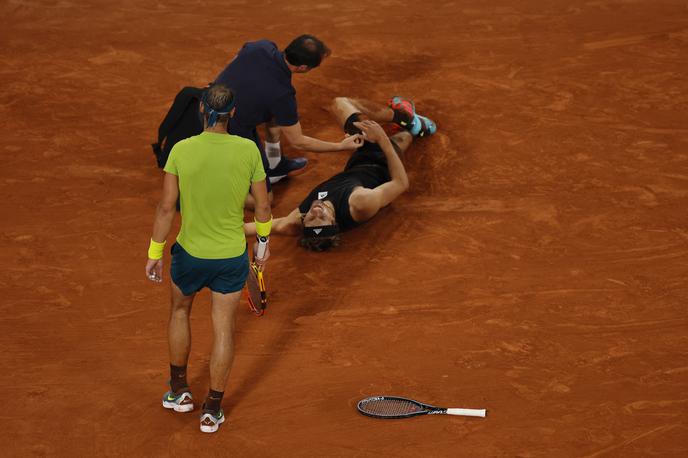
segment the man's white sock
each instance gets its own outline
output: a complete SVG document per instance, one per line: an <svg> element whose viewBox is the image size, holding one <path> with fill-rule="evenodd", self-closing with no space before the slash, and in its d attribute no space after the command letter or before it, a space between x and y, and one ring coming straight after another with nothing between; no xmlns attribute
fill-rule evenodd
<svg viewBox="0 0 688 458"><path fill-rule="evenodd" d="M271 169L275 168L280 161L282 156L280 143L279 141L274 143L265 141L265 150L267 155L269 166Z"/></svg>

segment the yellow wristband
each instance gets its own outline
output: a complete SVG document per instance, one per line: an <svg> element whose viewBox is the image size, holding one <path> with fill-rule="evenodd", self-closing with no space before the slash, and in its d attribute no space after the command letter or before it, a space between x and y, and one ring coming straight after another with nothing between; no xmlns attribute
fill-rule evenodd
<svg viewBox="0 0 688 458"><path fill-rule="evenodd" d="M167 241L159 242L154 241L151 237L148 253L148 258L156 260L163 258L163 251Z"/></svg>
<svg viewBox="0 0 688 458"><path fill-rule="evenodd" d="M254 218L255 223L256 227L256 232L258 236L265 237L269 236L270 232L271 232L272 222L272 216L271 214L270 220L266 222L260 222Z"/></svg>

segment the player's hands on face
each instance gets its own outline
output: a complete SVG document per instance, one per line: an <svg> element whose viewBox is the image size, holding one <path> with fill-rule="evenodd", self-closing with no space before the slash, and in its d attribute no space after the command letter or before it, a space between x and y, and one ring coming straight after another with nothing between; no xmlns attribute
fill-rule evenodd
<svg viewBox="0 0 688 458"><path fill-rule="evenodd" d="M146 275L149 280L159 283L162 282L162 275L163 263L162 259L155 260L151 259L148 259L146 265Z"/></svg>
<svg viewBox="0 0 688 458"><path fill-rule="evenodd" d="M366 120L359 122L354 122L353 124L362 131L365 138L368 141L377 143L387 137L386 133L385 133L383 128L377 122L370 120Z"/></svg>
<svg viewBox="0 0 688 458"><path fill-rule="evenodd" d="M343 150L351 150L356 149L363 145L364 137L360 134L353 135L347 135L344 140L340 144Z"/></svg>
<svg viewBox="0 0 688 458"><path fill-rule="evenodd" d="M256 264L261 271L263 270L266 263L270 256L270 252L269 243L266 247L263 258L259 258L257 255L258 247L258 242L255 242L253 248L253 259Z"/></svg>

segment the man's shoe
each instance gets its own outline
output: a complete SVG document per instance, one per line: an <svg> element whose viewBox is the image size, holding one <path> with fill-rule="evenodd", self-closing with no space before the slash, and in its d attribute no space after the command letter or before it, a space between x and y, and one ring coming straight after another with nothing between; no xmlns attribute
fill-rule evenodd
<svg viewBox="0 0 688 458"><path fill-rule="evenodd" d="M167 409L172 409L177 412L188 412L192 411L194 407L193 403L193 399L190 391L185 391L178 395L171 391L166 392L162 399L162 406Z"/></svg>
<svg viewBox="0 0 688 458"><path fill-rule="evenodd" d="M274 184L282 180L283 179L288 177L288 175L281 175L283 176L269 177L268 178L270 184Z"/></svg>
<svg viewBox="0 0 688 458"><path fill-rule="evenodd" d="M426 117L416 114L410 127L409 132L415 137L422 137L432 135L436 132L437 128L436 124L433 121Z"/></svg>
<svg viewBox="0 0 688 458"><path fill-rule="evenodd" d="M200 431L207 433L213 433L217 431L220 425L225 421L225 417L222 408L218 412L206 411L205 409L200 419Z"/></svg>
<svg viewBox="0 0 688 458"><path fill-rule="evenodd" d="M266 171L268 177L283 177L287 175L292 172L303 169L308 163L308 159L304 157L294 158L288 158L287 156L283 156L277 166Z"/></svg>
<svg viewBox="0 0 688 458"><path fill-rule="evenodd" d="M388 106L393 110L394 114L393 122L398 125L408 130L413 122L415 114L415 107L413 102L400 96L393 96L388 102Z"/></svg>

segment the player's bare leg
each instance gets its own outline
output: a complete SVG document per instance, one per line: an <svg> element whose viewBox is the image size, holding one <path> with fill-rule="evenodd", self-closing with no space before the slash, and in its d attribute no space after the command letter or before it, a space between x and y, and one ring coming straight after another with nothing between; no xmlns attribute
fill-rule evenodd
<svg viewBox="0 0 688 458"><path fill-rule="evenodd" d="M176 366L186 366L188 361L191 343L190 314L195 294L186 297L175 284L171 282L171 301L170 316L168 326L168 337L170 357L170 364Z"/></svg>
<svg viewBox="0 0 688 458"><path fill-rule="evenodd" d="M190 412L194 408L192 396L188 386L187 377L187 364L191 345L190 314L193 301L195 295L185 296L175 284L171 282L171 299L170 314L168 326L168 341L170 357L170 390L163 395L162 404L164 408L171 409L177 412Z"/></svg>
<svg viewBox="0 0 688 458"><path fill-rule="evenodd" d="M275 183L286 177L288 173L302 169L307 163L307 158L289 158L282 155L280 139L281 135L281 128L273 122L270 121L264 124L265 151L270 169L269 178L271 183ZM282 162L284 158L285 162Z"/></svg>
<svg viewBox="0 0 688 458"><path fill-rule="evenodd" d="M280 141L281 130L280 127L271 122L267 122L269 123L265 123L265 142L276 143Z"/></svg>
<svg viewBox="0 0 688 458"><path fill-rule="evenodd" d="M394 117L394 111L389 107L362 99L354 99L346 97L338 97L333 100L330 110L333 113L339 124L343 126L347 119L352 115L356 113L360 113L366 117L380 123L389 123L393 121ZM401 131L390 136L390 140L398 147L395 149L401 158L413 141L413 137L408 131Z"/></svg>
<svg viewBox="0 0 688 458"><path fill-rule="evenodd" d="M235 316L241 292L241 291L225 294L212 292L212 319L214 338L210 361L210 388L204 404L201 419L201 432L215 432L224 420L224 414L221 408L221 404L224 392L234 359L234 344Z"/></svg>
<svg viewBox="0 0 688 458"><path fill-rule="evenodd" d="M392 121L394 114L391 108L360 99L354 99L346 97L336 97L331 104L330 109L339 124L343 126L347 119L355 113L360 113L373 120L379 123L387 123Z"/></svg>
<svg viewBox="0 0 688 458"><path fill-rule="evenodd" d="M395 150L401 159L404 159L404 154L409 147L413 141L413 136L409 132L405 131L401 131L394 134L389 137L391 142L396 146Z"/></svg>
<svg viewBox="0 0 688 458"><path fill-rule="evenodd" d="M210 389L203 405L203 409L200 421L200 428L202 432L211 433L217 431L219 425L225 421L224 413L221 407L221 403L234 359L234 344L235 316L241 292L241 291L225 294L212 292L212 319L214 338L210 361Z"/></svg>
<svg viewBox="0 0 688 458"><path fill-rule="evenodd" d="M233 339L235 327L235 316L241 294L241 290L233 293L223 294L212 291L212 319L214 338L210 361L210 389L217 391L224 391L230 372L234 357L234 343Z"/></svg>
<svg viewBox="0 0 688 458"><path fill-rule="evenodd" d="M394 112L390 107L364 99L347 98L348 102L360 112L369 118L379 123L388 123L393 122Z"/></svg>
<svg viewBox="0 0 688 458"><path fill-rule="evenodd" d="M271 169L276 167L280 161L282 156L280 141L281 130L280 127L271 122L269 122L264 125L265 150L268 160L269 166Z"/></svg>

